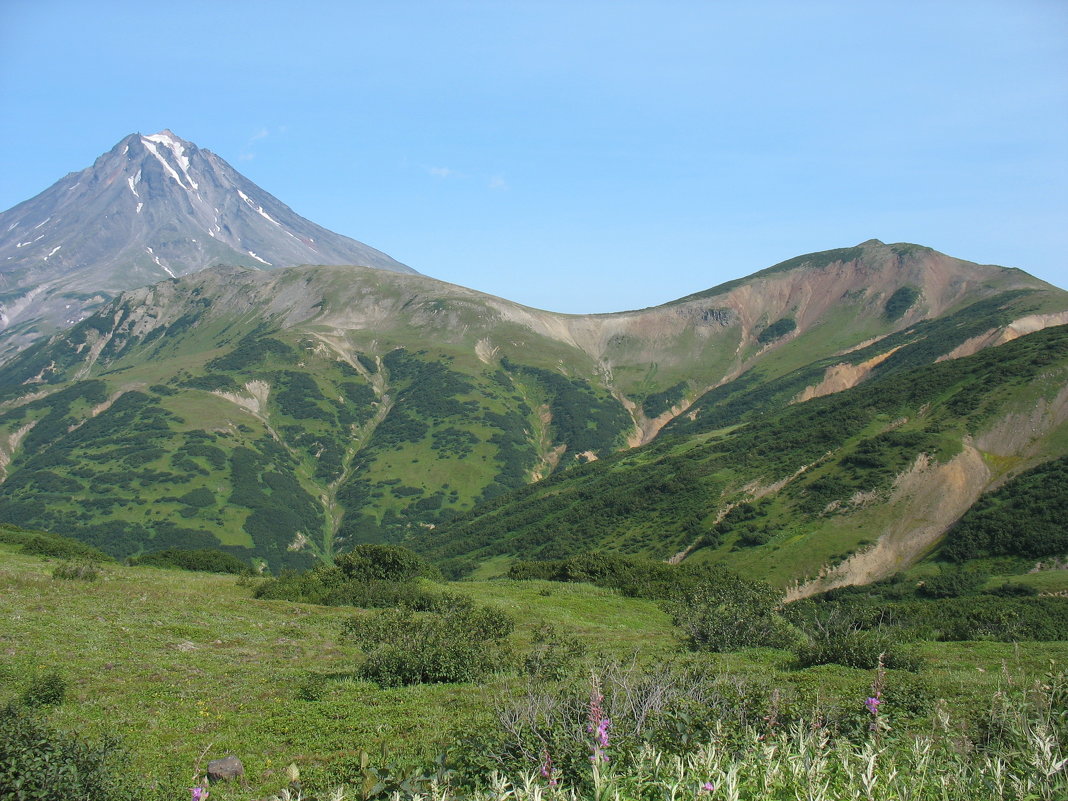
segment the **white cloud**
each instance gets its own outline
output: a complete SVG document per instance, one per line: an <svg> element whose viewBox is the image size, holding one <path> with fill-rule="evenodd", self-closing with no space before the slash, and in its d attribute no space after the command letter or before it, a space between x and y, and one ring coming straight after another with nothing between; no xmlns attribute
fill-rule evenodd
<svg viewBox="0 0 1068 801"><path fill-rule="evenodd" d="M252 135L246 142L242 151L238 157L240 161L250 161L254 159L256 155L253 149L254 144L259 141L268 138L271 133L267 127L262 127ZM278 130L285 132L284 127Z"/></svg>
<svg viewBox="0 0 1068 801"><path fill-rule="evenodd" d="M436 167L432 166L432 167L427 168L430 175L440 178L445 179L453 177L462 177L461 173L446 167Z"/></svg>
<svg viewBox="0 0 1068 801"><path fill-rule="evenodd" d="M492 190L505 190L509 188L507 183L503 177L499 175L490 176L487 186Z"/></svg>

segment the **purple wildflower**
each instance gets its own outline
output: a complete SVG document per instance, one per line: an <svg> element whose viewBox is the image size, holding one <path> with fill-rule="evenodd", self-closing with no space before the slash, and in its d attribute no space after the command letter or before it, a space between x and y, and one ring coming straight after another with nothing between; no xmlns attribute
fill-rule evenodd
<svg viewBox="0 0 1068 801"><path fill-rule="evenodd" d="M203 801L208 798L209 792L206 788L200 786L190 788L192 797L192 801Z"/></svg>
<svg viewBox="0 0 1068 801"><path fill-rule="evenodd" d="M877 693L876 696L867 698L865 702L866 709L874 716L877 715L879 710L878 708L882 701Z"/></svg>
<svg viewBox="0 0 1068 801"><path fill-rule="evenodd" d="M604 697L600 690L599 683L595 675L592 683L588 715L587 732L593 736L592 753L590 759L592 763L609 762L608 757L605 751L609 744L608 730L611 724L611 720L604 716L602 704Z"/></svg>
<svg viewBox="0 0 1068 801"><path fill-rule="evenodd" d="M715 790L715 786L713 782L707 781L701 785L700 794L707 793L711 794Z"/></svg>
<svg viewBox="0 0 1068 801"><path fill-rule="evenodd" d="M554 788L558 785L551 757L547 747L544 747L542 754L542 758L541 773L542 777L546 779L549 787Z"/></svg>

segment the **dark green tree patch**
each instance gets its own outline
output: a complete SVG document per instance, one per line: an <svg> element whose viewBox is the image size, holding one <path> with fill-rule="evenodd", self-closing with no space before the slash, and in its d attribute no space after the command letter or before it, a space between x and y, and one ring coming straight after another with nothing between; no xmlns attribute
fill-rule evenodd
<svg viewBox="0 0 1068 801"><path fill-rule="evenodd" d="M201 508L209 507L214 505L216 500L214 495L208 488L200 487L183 494L177 498L178 502L192 507Z"/></svg>
<svg viewBox="0 0 1068 801"><path fill-rule="evenodd" d="M672 408L682 400L688 387L688 382L683 381L662 391L648 395L643 402L643 411L647 418L655 418Z"/></svg>
<svg viewBox="0 0 1068 801"><path fill-rule="evenodd" d="M762 330L758 337L758 342L762 344L766 344L779 339L788 334L796 329L796 322L794 319L787 317L775 321Z"/></svg>
<svg viewBox="0 0 1068 801"><path fill-rule="evenodd" d="M270 357L291 363L297 360L296 352L288 345L276 339L255 332L242 338L231 352L206 364L207 370L225 372L236 372L259 366Z"/></svg>
<svg viewBox="0 0 1068 801"><path fill-rule="evenodd" d="M505 370L530 377L537 381L548 396L552 418L551 427L554 442L567 445L568 452L577 456L587 451L600 454L610 451L621 441L625 433L631 426L631 421L620 401L609 395L599 395L588 382L570 378L550 370L514 363L506 358L501 363Z"/></svg>
<svg viewBox="0 0 1068 801"><path fill-rule="evenodd" d="M1060 457L1021 474L997 490L984 494L947 534L939 554L944 558L956 562L994 556L1019 556L1031 559L1068 554L1068 457Z"/></svg>
<svg viewBox="0 0 1068 801"><path fill-rule="evenodd" d="M283 413L297 420L320 420L329 424L335 424L335 415L321 405L328 400L322 393L316 381L309 374L302 372L284 371L276 374L277 389L273 397L275 402Z"/></svg>
<svg viewBox="0 0 1068 801"><path fill-rule="evenodd" d="M246 574L252 571L249 564L233 555L213 548L189 549L170 548L163 550L149 553L129 559L130 565L136 565L178 569L192 571L234 574Z"/></svg>
<svg viewBox="0 0 1068 801"><path fill-rule="evenodd" d="M902 286L896 290L886 301L884 305L884 315L887 320L893 321L898 319L904 315L913 305L920 295L919 290L911 286Z"/></svg>

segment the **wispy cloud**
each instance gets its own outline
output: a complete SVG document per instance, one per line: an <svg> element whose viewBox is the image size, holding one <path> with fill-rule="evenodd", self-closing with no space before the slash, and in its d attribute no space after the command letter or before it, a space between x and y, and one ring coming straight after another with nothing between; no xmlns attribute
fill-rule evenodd
<svg viewBox="0 0 1068 801"><path fill-rule="evenodd" d="M503 176L499 174L490 174L480 171L469 173L448 166L416 165L411 165L406 161L404 166L413 166L435 179L443 181L474 181L493 191L509 190L509 186Z"/></svg>
<svg viewBox="0 0 1068 801"><path fill-rule="evenodd" d="M271 135L271 131L265 127L261 127L248 139L239 155L239 160L244 161L252 161L257 156L253 149L256 143L267 138ZM276 130L284 133L285 128L283 127Z"/></svg>

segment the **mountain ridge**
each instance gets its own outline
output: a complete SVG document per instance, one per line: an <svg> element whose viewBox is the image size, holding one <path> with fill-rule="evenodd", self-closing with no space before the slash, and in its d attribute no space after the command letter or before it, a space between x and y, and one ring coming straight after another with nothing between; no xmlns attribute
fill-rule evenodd
<svg viewBox="0 0 1068 801"><path fill-rule="evenodd" d="M373 248L314 224L256 185L215 154L164 130L156 134L127 136L83 170L66 175L48 189L0 214L0 358L44 333L72 325L119 291L186 274L220 263L266 269L310 263L359 264L405 272L415 271Z"/></svg>
<svg viewBox="0 0 1068 801"><path fill-rule="evenodd" d="M359 542L430 542L453 518L551 475L606 458L647 460L641 443L688 442L701 449L725 430L753 428L791 408L818 408L826 399L800 399L886 379L967 349L988 346L1026 330L1052 325L1068 311L1068 294L1017 271L974 265L924 248L868 242L861 246L799 257L792 266L742 280L723 291L644 310L603 315L565 315L539 310L421 275L347 266L304 266L275 271L223 266L126 292L78 325L29 347L0 370L0 507L8 521L70 533L120 556L171 547L219 546L277 567L327 559ZM687 548L730 510L689 507L688 492L708 493L673 468L635 495L678 494L678 508L655 541L606 540L603 545L668 557ZM899 441L889 432L890 454L930 444L928 433ZM820 457L814 453L765 478L760 485L771 485Z"/></svg>

